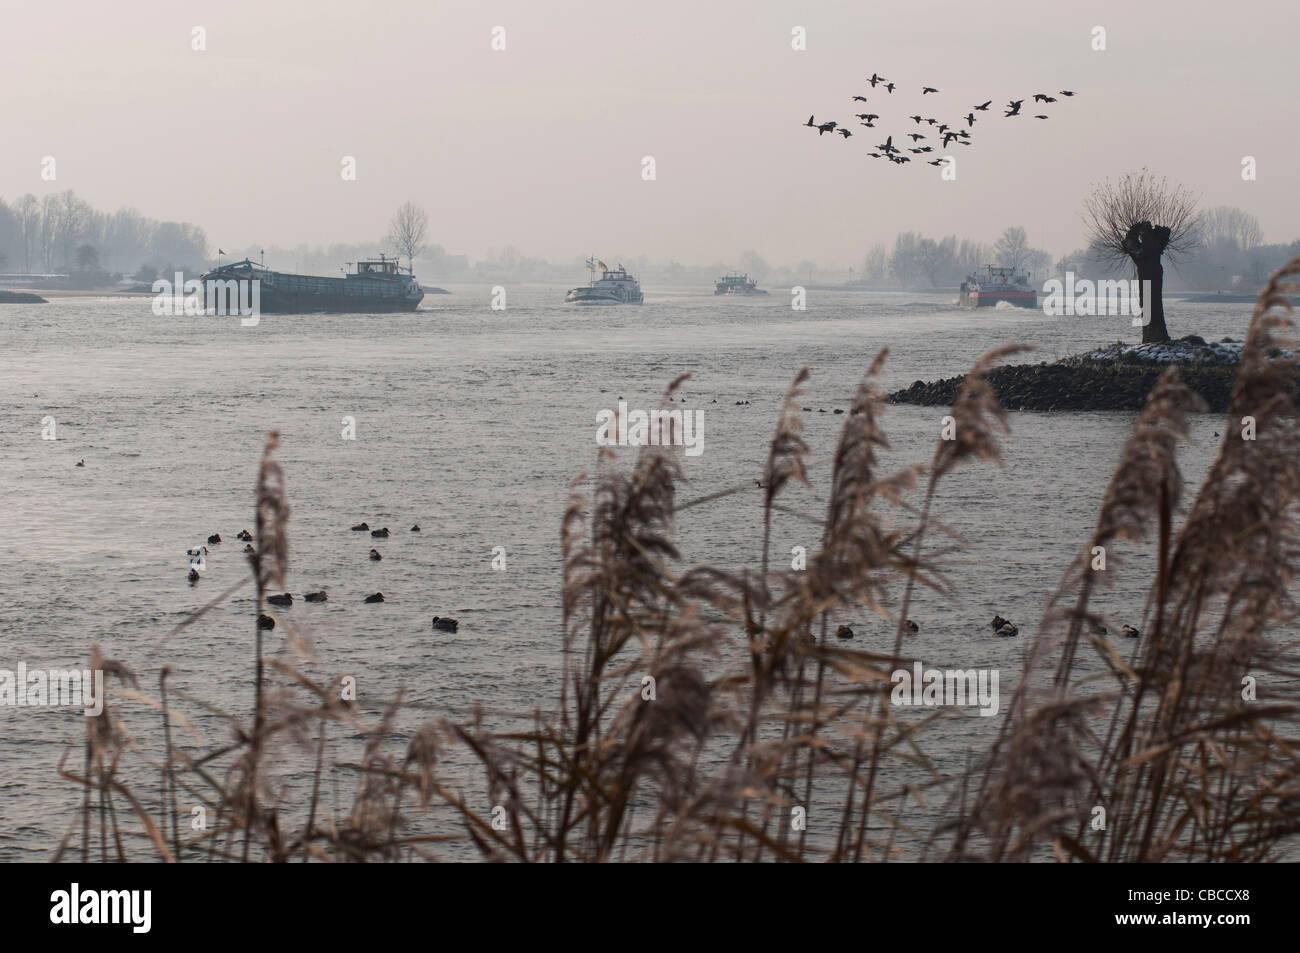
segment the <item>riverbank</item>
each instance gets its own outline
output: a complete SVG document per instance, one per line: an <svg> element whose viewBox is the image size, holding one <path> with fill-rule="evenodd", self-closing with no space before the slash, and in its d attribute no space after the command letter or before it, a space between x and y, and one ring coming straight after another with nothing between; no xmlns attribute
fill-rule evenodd
<svg viewBox="0 0 1300 953"><path fill-rule="evenodd" d="M0 304L44 303L48 303L46 299L38 295L26 292L13 292L0 289Z"/></svg>

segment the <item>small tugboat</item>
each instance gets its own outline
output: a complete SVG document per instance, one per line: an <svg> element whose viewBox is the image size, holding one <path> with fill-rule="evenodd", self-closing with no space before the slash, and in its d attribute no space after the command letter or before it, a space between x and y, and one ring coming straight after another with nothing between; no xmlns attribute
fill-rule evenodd
<svg viewBox="0 0 1300 953"><path fill-rule="evenodd" d="M728 274L716 279L715 295L767 295L768 291L756 288L756 281L749 278L747 274Z"/></svg>
<svg viewBox="0 0 1300 953"><path fill-rule="evenodd" d="M1020 307L1037 308L1036 292L1028 283L1028 274L1017 275L1013 268L987 265L982 273L970 276L960 285L960 306L965 307L991 307L1003 300Z"/></svg>
<svg viewBox="0 0 1300 953"><path fill-rule="evenodd" d="M610 270L603 261L588 259L587 266L594 274L588 285L572 289L566 294L565 302L584 305L602 305L639 304L643 303L643 297L638 280L627 273L621 264L617 269ZM598 267L602 276L596 280L594 273Z"/></svg>

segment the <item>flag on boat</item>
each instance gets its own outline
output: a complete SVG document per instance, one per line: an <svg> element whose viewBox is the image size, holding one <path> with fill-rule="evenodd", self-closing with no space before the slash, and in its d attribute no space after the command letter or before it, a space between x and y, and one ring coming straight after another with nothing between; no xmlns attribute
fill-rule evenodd
<svg viewBox="0 0 1300 953"><path fill-rule="evenodd" d="M588 269L594 271L596 266L595 262L593 258L588 258L586 261L586 265Z"/></svg>
<svg viewBox="0 0 1300 953"><path fill-rule="evenodd" d="M225 255L224 249L220 249L219 247L219 255Z"/></svg>
<svg viewBox="0 0 1300 953"><path fill-rule="evenodd" d="M598 264L599 268L603 271L608 271L606 264L602 261L598 260Z"/></svg>

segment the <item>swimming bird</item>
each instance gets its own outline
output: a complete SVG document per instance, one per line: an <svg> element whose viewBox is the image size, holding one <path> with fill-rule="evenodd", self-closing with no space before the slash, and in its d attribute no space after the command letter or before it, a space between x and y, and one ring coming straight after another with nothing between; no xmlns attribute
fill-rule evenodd
<svg viewBox="0 0 1300 953"><path fill-rule="evenodd" d="M937 89L932 87L924 86L922 90L922 95L932 93L936 93L939 91Z"/></svg>
<svg viewBox="0 0 1300 953"><path fill-rule="evenodd" d="M458 622L453 619L434 616L432 620L432 626L434 630L449 632L456 632L458 627Z"/></svg>
<svg viewBox="0 0 1300 953"><path fill-rule="evenodd" d="M387 538L389 535L389 531L386 527L381 529L371 531L372 538Z"/></svg>
<svg viewBox="0 0 1300 953"><path fill-rule="evenodd" d="M1133 638L1135 639L1140 637L1140 631L1128 624L1124 624L1121 631L1123 636L1127 638Z"/></svg>
<svg viewBox="0 0 1300 953"><path fill-rule="evenodd" d="M200 580L200 575L196 568L190 568L187 579L192 585Z"/></svg>
<svg viewBox="0 0 1300 953"><path fill-rule="evenodd" d="M245 554L255 554L255 549L250 544L246 544L242 552Z"/></svg>
<svg viewBox="0 0 1300 953"><path fill-rule="evenodd" d="M283 593L285 594L268 596L267 599L268 604L284 607L288 607L292 605L293 601L292 595L288 593Z"/></svg>
<svg viewBox="0 0 1300 953"><path fill-rule="evenodd" d="M221 538L219 534L211 534L207 539L207 543L213 545L221 543Z"/></svg>
<svg viewBox="0 0 1300 953"><path fill-rule="evenodd" d="M846 639L850 639L854 637L854 632L850 626L842 624L837 627L835 634L837 638Z"/></svg>
<svg viewBox="0 0 1300 953"><path fill-rule="evenodd" d="M1018 635L1018 628L1010 622L1007 622L997 630L996 634L1000 637L1013 637Z"/></svg>
<svg viewBox="0 0 1300 953"><path fill-rule="evenodd" d="M1023 100L1016 100L1010 102L1008 105L1008 111L1003 115L1008 116L1014 116L1019 115L1019 111Z"/></svg>
<svg viewBox="0 0 1300 953"><path fill-rule="evenodd" d="M987 111L990 106L992 101L990 100L980 105L974 106L973 109L977 111Z"/></svg>
<svg viewBox="0 0 1300 953"><path fill-rule="evenodd" d="M911 138L915 142L922 139L926 139L926 136L922 134L908 134L908 138Z"/></svg>
<svg viewBox="0 0 1300 953"><path fill-rule="evenodd" d="M370 551L369 556L370 560L374 561L378 561L382 560L381 554L376 550L372 548Z"/></svg>
<svg viewBox="0 0 1300 953"><path fill-rule="evenodd" d="M368 604L373 603L381 603L385 601L382 592L377 592L366 597L363 602Z"/></svg>
<svg viewBox="0 0 1300 953"><path fill-rule="evenodd" d="M911 634L917 634L919 631L919 625L909 618L904 623L904 630Z"/></svg>
<svg viewBox="0 0 1300 953"><path fill-rule="evenodd" d="M996 614L991 623L991 626L995 631L1004 625L1008 623L1008 620Z"/></svg>
<svg viewBox="0 0 1300 953"><path fill-rule="evenodd" d="M362 523L352 526L351 529L353 531L369 531L370 528L366 522L362 522Z"/></svg>
<svg viewBox="0 0 1300 953"><path fill-rule="evenodd" d="M252 537L248 530L244 530L239 532L236 536L237 540L249 542L252 538Z"/></svg>
<svg viewBox="0 0 1300 953"><path fill-rule="evenodd" d="M76 467L85 467L85 462L83 457L75 466Z"/></svg>
<svg viewBox="0 0 1300 953"><path fill-rule="evenodd" d="M410 532L421 532L421 528L418 524L414 524L411 528Z"/></svg>
<svg viewBox="0 0 1300 953"><path fill-rule="evenodd" d="M258 628L264 630L270 630L275 628L276 623L273 618L265 614L260 614L258 618Z"/></svg>
<svg viewBox="0 0 1300 953"><path fill-rule="evenodd" d="M327 601L327 594L325 590L321 590L316 592L310 592L304 595L304 600L307 602L317 603Z"/></svg>

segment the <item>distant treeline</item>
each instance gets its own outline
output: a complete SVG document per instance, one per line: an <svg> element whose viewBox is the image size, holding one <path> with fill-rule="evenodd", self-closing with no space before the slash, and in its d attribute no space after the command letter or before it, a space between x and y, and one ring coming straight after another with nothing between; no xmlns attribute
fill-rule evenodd
<svg viewBox="0 0 1300 953"><path fill-rule="evenodd" d="M1131 270L1091 248L1079 248L1057 259L1044 250L1031 248L1024 227L1008 227L996 242L990 245L950 236L935 240L911 231L897 235L892 251L877 243L865 256L862 270L856 282L867 287L919 290L949 290L957 287L966 276L986 264L1010 267L1029 273L1031 284L1072 272L1081 278L1128 278ZM1165 289L1210 291L1257 287L1270 273L1300 253L1300 239L1287 244L1263 244L1261 228L1256 218L1238 208L1222 206L1206 210L1199 216L1199 244L1183 259L1166 262Z"/></svg>
<svg viewBox="0 0 1300 953"><path fill-rule="evenodd" d="M1058 258L1030 244L1024 227L1012 226L990 244L953 235L934 239L912 231L897 234L892 249L881 243L871 247L857 270L830 267L807 260L781 265L769 264L756 250L746 250L733 259L702 265L650 261L646 256L621 256L609 248L580 251L567 261L555 263L527 256L514 246L491 250L477 262L431 243L415 259L415 274L426 283L522 282L573 285L586 279L585 259L592 253L612 267L622 263L648 286L711 287L715 278L729 271L745 271L762 286L844 285L885 290L955 291L965 277L988 263L1026 271L1035 285L1069 271L1087 278L1131 277L1126 269L1083 247ZM110 213L96 211L71 190L39 197L29 194L8 203L0 199L0 273L70 274L71 285L89 287L123 276L146 282L180 271L190 274L206 270L217 258L202 229L189 223L151 220L129 207ZM1166 288L1177 290L1223 290L1257 285L1272 271L1300 252L1300 239L1289 244L1264 244L1257 219L1238 208L1217 206L1200 215L1200 244L1181 261L1166 262ZM278 270L331 276L358 259L394 251L388 238L368 242L319 246L226 248L225 261L249 257Z"/></svg>
<svg viewBox="0 0 1300 953"><path fill-rule="evenodd" d="M193 224L149 219L133 209L124 208L112 213L99 212L70 190L39 197L28 194L8 203L0 199L0 272L19 272L27 274L70 274L73 284L92 285L102 283L114 275L131 276L150 281L156 274L201 269L207 262L207 239L202 229Z"/></svg>

